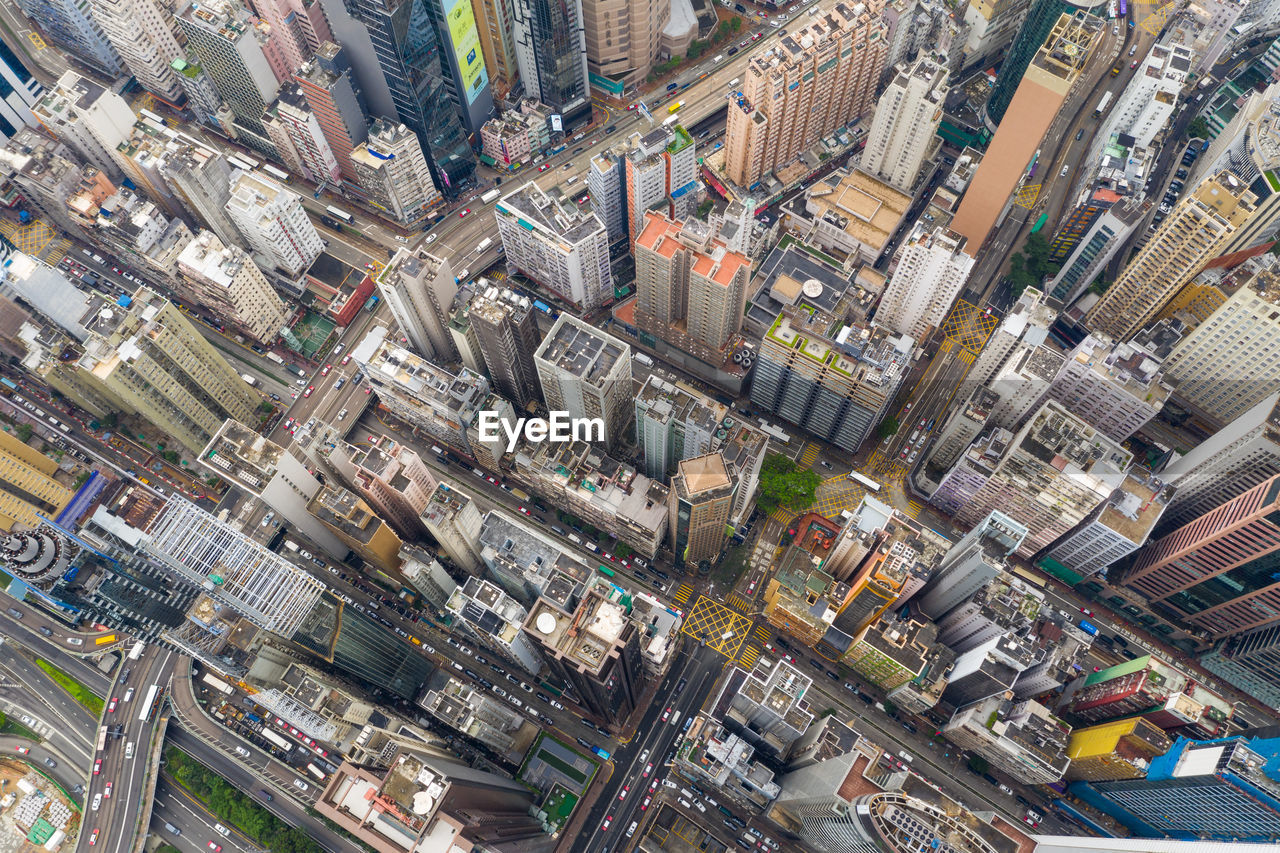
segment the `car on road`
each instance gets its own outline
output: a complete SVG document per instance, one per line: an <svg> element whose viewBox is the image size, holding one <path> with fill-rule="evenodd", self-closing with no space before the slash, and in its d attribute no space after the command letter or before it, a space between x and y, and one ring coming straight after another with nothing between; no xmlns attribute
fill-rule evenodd
<svg viewBox="0 0 1280 853"><path fill-rule="evenodd" d="M111 796L111 791L114 783L108 782L105 787L103 793L104 798L109 799Z"/></svg>
<svg viewBox="0 0 1280 853"><path fill-rule="evenodd" d="M95 761L93 769L93 775L99 775L101 771L102 761L101 757Z"/></svg>
<svg viewBox="0 0 1280 853"><path fill-rule="evenodd" d="M91 810L95 812L99 810L103 796L101 793L95 795L91 805Z"/></svg>
<svg viewBox="0 0 1280 853"><path fill-rule="evenodd" d="M436 240L438 235L433 233L428 235L425 241L426 244L430 244Z"/></svg>
<svg viewBox="0 0 1280 853"><path fill-rule="evenodd" d="M642 777L648 777L652 771L653 766L652 763L647 763L642 773Z"/></svg>
<svg viewBox="0 0 1280 853"><path fill-rule="evenodd" d="M332 368L332 364L330 363L324 366L321 371L321 376L327 376Z"/></svg>
<svg viewBox="0 0 1280 853"><path fill-rule="evenodd" d="M833 466L825 460L820 460L819 463L822 467L828 470L833 470Z"/></svg>
<svg viewBox="0 0 1280 853"><path fill-rule="evenodd" d="M544 172L550 168L551 168L550 164L544 163L538 166L538 172Z"/></svg>
<svg viewBox="0 0 1280 853"><path fill-rule="evenodd" d="M601 826L601 831L607 831L609 828L613 819L613 815L608 815L603 822Z"/></svg>
<svg viewBox="0 0 1280 853"><path fill-rule="evenodd" d="M1024 822L1028 823L1031 827L1038 827L1042 819L1042 816L1034 810L1028 809L1026 813L1023 817Z"/></svg>
<svg viewBox="0 0 1280 853"><path fill-rule="evenodd" d="M1082 606L1079 608L1080 612L1086 616L1094 616L1094 612Z"/></svg>
<svg viewBox="0 0 1280 853"><path fill-rule="evenodd" d="M118 701L117 697L112 697L108 705L107 710L108 713L113 713L118 705Z"/></svg>
<svg viewBox="0 0 1280 853"><path fill-rule="evenodd" d="M16 746L15 749L19 754L25 755L30 753L30 748L23 746Z"/></svg>
<svg viewBox="0 0 1280 853"><path fill-rule="evenodd" d="M651 796L646 796L642 802L640 806L640 810L643 811L647 810L652 798Z"/></svg>
<svg viewBox="0 0 1280 853"><path fill-rule="evenodd" d="M670 717L672 712L672 708L668 707L665 711L662 716L662 721L667 722Z"/></svg>
<svg viewBox="0 0 1280 853"><path fill-rule="evenodd" d="M208 849L214 853L218 853L222 850L222 846L211 840L207 844Z"/></svg>
<svg viewBox="0 0 1280 853"><path fill-rule="evenodd" d="M309 398L314 390L314 385L309 385L304 392L303 395L304 398Z"/></svg>
<svg viewBox="0 0 1280 853"><path fill-rule="evenodd" d="M521 506L517 508L519 512L527 516L530 516L530 512L525 506Z"/></svg>
<svg viewBox="0 0 1280 853"><path fill-rule="evenodd" d="M624 801L626 797L629 792L629 785L624 785L621 790L617 800Z"/></svg>
<svg viewBox="0 0 1280 853"><path fill-rule="evenodd" d="M89 840L89 846L95 846L101 832L100 828L95 828L92 833Z"/></svg>
<svg viewBox="0 0 1280 853"><path fill-rule="evenodd" d="M466 208L458 213L459 218L464 218L472 212L470 208Z"/></svg>

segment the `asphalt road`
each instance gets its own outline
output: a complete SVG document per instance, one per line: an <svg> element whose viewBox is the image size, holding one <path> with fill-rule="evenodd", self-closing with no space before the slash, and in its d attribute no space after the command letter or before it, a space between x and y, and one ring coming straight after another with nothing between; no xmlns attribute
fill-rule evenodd
<svg viewBox="0 0 1280 853"><path fill-rule="evenodd" d="M89 838L95 829L101 830L94 849L109 853L127 853L134 848L135 834L144 828L139 824L140 816L150 812L151 804L147 781L150 777L149 755L161 713L156 710L145 723L140 718L150 685L167 686L177 657L172 651L149 645L138 660L121 662L116 680L107 694L108 705L103 713L102 726L122 726L120 736L107 735L104 750L95 755L93 771L87 773L85 801L88 805L84 821L86 832L82 833L77 850L87 850ZM127 685L121 682L119 674L131 670ZM133 744L133 756L126 758L128 744ZM129 702L123 699L131 687L134 692ZM113 698L117 703L114 711L109 710Z"/></svg>
<svg viewBox="0 0 1280 853"><path fill-rule="evenodd" d="M215 829L221 822L179 786L163 776L157 781L155 801L148 830L150 834L186 853L211 853L210 844L221 846L221 853L257 853L262 849L232 827L223 827L228 831L225 835ZM181 833L175 835L167 826L177 828Z"/></svg>
<svg viewBox="0 0 1280 853"><path fill-rule="evenodd" d="M684 725L714 694L714 689L727 661L722 655L703 645L686 638L669 673L645 711L637 729L638 735L613 754L609 774L593 788L595 800L585 817L571 849L583 853L623 848L626 831L633 821L642 822L651 808L656 813L655 803L641 809L646 798L658 799L658 793L671 791L659 783L655 790L652 784L660 778L669 778L674 745L683 731ZM682 679L686 684L678 695L673 695ZM681 713L678 721L670 720L677 710ZM654 768L646 774L646 767L650 763ZM624 787L628 792L620 800ZM610 825L604 827L606 817Z"/></svg>

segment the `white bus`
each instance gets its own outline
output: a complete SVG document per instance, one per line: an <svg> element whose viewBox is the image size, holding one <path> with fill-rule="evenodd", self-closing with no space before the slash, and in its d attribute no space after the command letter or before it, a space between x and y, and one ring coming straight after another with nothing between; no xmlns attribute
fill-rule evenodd
<svg viewBox="0 0 1280 853"><path fill-rule="evenodd" d="M284 751L289 752L293 748L293 744L269 729L265 727L258 733L269 742L275 745Z"/></svg>
<svg viewBox="0 0 1280 853"><path fill-rule="evenodd" d="M142 704L138 720L144 722L149 722L153 713L160 702L161 698L161 689L159 685L154 684L149 687L145 700Z"/></svg>
<svg viewBox="0 0 1280 853"><path fill-rule="evenodd" d="M492 245L492 238L488 237L484 237L477 245L474 254L479 255L481 254Z"/></svg>
<svg viewBox="0 0 1280 853"><path fill-rule="evenodd" d="M262 171L271 177L282 183L288 183L290 179L290 174L269 164L262 165Z"/></svg>
<svg viewBox="0 0 1280 853"><path fill-rule="evenodd" d="M313 763L307 763L306 768L307 772L317 779L318 781L322 782L327 778L327 774L323 772Z"/></svg>
<svg viewBox="0 0 1280 853"><path fill-rule="evenodd" d="M482 194L481 199L481 203L486 204L492 203L498 199L501 193L496 187Z"/></svg>
<svg viewBox="0 0 1280 853"><path fill-rule="evenodd" d="M202 678L202 682L219 692L225 695L229 695L234 691L228 684L211 674L206 672Z"/></svg>
<svg viewBox="0 0 1280 853"><path fill-rule="evenodd" d="M342 210L332 206L326 206L326 211L330 216L347 224L353 224L354 218L348 213Z"/></svg>
<svg viewBox="0 0 1280 853"><path fill-rule="evenodd" d="M232 166L247 172L253 171L255 167L250 161L237 155L232 155L227 157L227 163Z"/></svg>
<svg viewBox="0 0 1280 853"><path fill-rule="evenodd" d="M865 486L868 491L875 493L880 491L881 487L877 482L855 471L851 471L848 478Z"/></svg>

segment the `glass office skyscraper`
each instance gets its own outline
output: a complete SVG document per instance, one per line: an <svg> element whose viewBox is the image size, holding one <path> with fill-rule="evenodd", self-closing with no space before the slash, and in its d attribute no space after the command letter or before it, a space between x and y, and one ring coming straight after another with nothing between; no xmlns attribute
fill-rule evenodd
<svg viewBox="0 0 1280 853"><path fill-rule="evenodd" d="M447 197L454 197L474 180L475 158L445 77L440 45L426 4L437 0L354 0L351 6L355 15L366 27L400 121L417 133L436 183Z"/></svg>

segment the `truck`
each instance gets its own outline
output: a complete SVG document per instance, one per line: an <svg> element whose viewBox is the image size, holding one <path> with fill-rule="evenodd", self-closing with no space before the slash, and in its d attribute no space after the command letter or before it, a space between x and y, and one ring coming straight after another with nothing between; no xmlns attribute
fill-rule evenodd
<svg viewBox="0 0 1280 853"><path fill-rule="evenodd" d="M265 353L265 357L269 360L275 363L280 364L284 364L284 360L281 356L274 352L269 351Z"/></svg>
<svg viewBox="0 0 1280 853"><path fill-rule="evenodd" d="M1097 636L1098 632L1098 628L1094 625L1086 620L1081 619L1079 623L1079 628L1087 634L1091 636Z"/></svg>
<svg viewBox="0 0 1280 853"><path fill-rule="evenodd" d="M513 496L522 501L526 502L530 500L530 495L522 490L517 488L511 488L510 491Z"/></svg>
<svg viewBox="0 0 1280 853"><path fill-rule="evenodd" d="M474 254L480 255L493 244L492 238L486 237L477 244Z"/></svg>
<svg viewBox="0 0 1280 853"><path fill-rule="evenodd" d="M597 746L593 746L592 751L601 758L606 761L611 759L611 753Z"/></svg>
<svg viewBox="0 0 1280 853"><path fill-rule="evenodd" d="M481 202L484 204L488 204L497 200L500 195L500 190L495 188L483 193L481 197Z"/></svg>
<svg viewBox="0 0 1280 853"><path fill-rule="evenodd" d="M258 379L251 375L246 373L241 375L242 380L251 387L256 387L259 383Z"/></svg>
<svg viewBox="0 0 1280 853"><path fill-rule="evenodd" d="M1094 116L1099 117L1103 115L1107 109L1113 97L1113 93L1109 91L1104 93L1098 105L1095 109Z"/></svg>
<svg viewBox="0 0 1280 853"><path fill-rule="evenodd" d="M647 366L652 367L654 363L653 359L645 353L636 353L633 355L633 359Z"/></svg>

